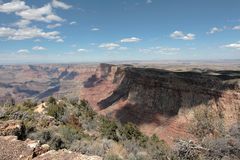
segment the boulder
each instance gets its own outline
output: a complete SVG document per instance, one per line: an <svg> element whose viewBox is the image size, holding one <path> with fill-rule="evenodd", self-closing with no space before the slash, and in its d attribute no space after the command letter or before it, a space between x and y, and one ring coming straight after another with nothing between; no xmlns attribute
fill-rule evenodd
<svg viewBox="0 0 240 160"><path fill-rule="evenodd" d="M23 137L25 132L25 128L23 123L21 122L23 121L15 120L11 120L7 121L0 121L0 136L17 136L19 138Z"/></svg>

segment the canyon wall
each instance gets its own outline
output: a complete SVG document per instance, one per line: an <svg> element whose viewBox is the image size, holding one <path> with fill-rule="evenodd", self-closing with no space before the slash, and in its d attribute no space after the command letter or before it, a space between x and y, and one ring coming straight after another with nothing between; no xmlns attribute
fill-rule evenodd
<svg viewBox="0 0 240 160"><path fill-rule="evenodd" d="M158 69L146 68L136 68L132 66L124 65L117 65L101 64L94 75L95 79L90 79L85 82L95 84L84 90L83 97L90 92L91 98L86 98L95 109L100 113L117 119L124 123L127 122L132 122L138 125L141 130L147 134L157 134L162 138L168 140L178 137L189 136L186 125L192 117L193 109L199 107L210 107L213 109L224 118L227 127L240 122L240 85L239 81L240 77L240 72L236 71L210 71L210 70L199 72L176 72ZM172 137L169 137L168 132L173 135ZM103 93L103 91L107 91L107 93Z"/></svg>

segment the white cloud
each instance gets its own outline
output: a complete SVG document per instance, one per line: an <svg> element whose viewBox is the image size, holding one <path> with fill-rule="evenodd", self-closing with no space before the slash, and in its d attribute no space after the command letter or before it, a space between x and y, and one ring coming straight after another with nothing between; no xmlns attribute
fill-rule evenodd
<svg viewBox="0 0 240 160"><path fill-rule="evenodd" d="M53 13L51 4L47 4L42 7L36 8L27 6L24 1L20 0L12 0L11 2L7 3L0 4L0 12L8 13L12 13L13 12L17 15L21 17L26 20L33 21L39 21L48 22L56 21L60 22L61 21L65 21L60 17L58 16ZM58 1L52 3L58 3L62 4L63 3Z"/></svg>
<svg viewBox="0 0 240 160"><path fill-rule="evenodd" d="M20 40L36 38L42 38L56 40L58 41L60 38L61 40L60 33L56 31L48 32L44 32L43 30L36 27L28 27L16 29L10 28L0 27L0 37L9 39L10 40Z"/></svg>
<svg viewBox="0 0 240 160"><path fill-rule="evenodd" d="M211 28L212 29L208 32L206 33L209 34L213 34L218 32L222 32L223 30L223 29L215 27Z"/></svg>
<svg viewBox="0 0 240 160"><path fill-rule="evenodd" d="M189 40L194 40L195 38L195 34L190 33L186 34L181 31L175 31L169 36L174 39Z"/></svg>
<svg viewBox="0 0 240 160"><path fill-rule="evenodd" d="M20 11L24 10L29 9L29 6L25 5L25 2L23 1L18 0L14 0L12 1L7 3L1 4L0 5L0 12L8 13Z"/></svg>
<svg viewBox="0 0 240 160"><path fill-rule="evenodd" d="M73 21L68 24L73 25L77 23L78 22Z"/></svg>
<svg viewBox="0 0 240 160"><path fill-rule="evenodd" d="M23 19L21 19L21 20L15 23L15 25L21 28L28 26L31 22L31 21Z"/></svg>
<svg viewBox="0 0 240 160"><path fill-rule="evenodd" d="M26 54L30 53L29 50L25 49L21 49L17 51L17 53L22 54Z"/></svg>
<svg viewBox="0 0 240 160"><path fill-rule="evenodd" d="M99 31L101 29L97 28L92 28L91 31Z"/></svg>
<svg viewBox="0 0 240 160"><path fill-rule="evenodd" d="M76 51L80 52L88 52L88 50L86 49L81 48Z"/></svg>
<svg viewBox="0 0 240 160"><path fill-rule="evenodd" d="M42 7L38 8L31 8L17 12L16 13L17 15L22 17L24 19L32 21L38 21L49 22L47 23L54 21L59 21L57 22L64 21L62 18L56 15L52 12L52 8L50 4L47 4Z"/></svg>
<svg viewBox="0 0 240 160"><path fill-rule="evenodd" d="M240 30L240 25L239 26L235 26L234 25L233 30Z"/></svg>
<svg viewBox="0 0 240 160"><path fill-rule="evenodd" d="M104 48L108 50L113 50L119 47L120 47L120 45L116 43L102 43L104 44L100 44L99 47L100 48Z"/></svg>
<svg viewBox="0 0 240 160"><path fill-rule="evenodd" d="M120 41L120 42L125 43L132 43L141 41L142 39L136 37L132 37L130 38L125 38Z"/></svg>
<svg viewBox="0 0 240 160"><path fill-rule="evenodd" d="M53 0L52 2L52 6L55 8L59 8L64 9L66 10L71 8L72 6L58 0Z"/></svg>
<svg viewBox="0 0 240 160"><path fill-rule="evenodd" d="M240 50L240 41L235 43L225 45L222 47L229 48Z"/></svg>
<svg viewBox="0 0 240 160"><path fill-rule="evenodd" d="M180 50L180 48L165 47L161 47L157 46L159 47L153 47L145 49L140 49L139 51L146 54L159 54L168 55L177 54Z"/></svg>
<svg viewBox="0 0 240 160"><path fill-rule="evenodd" d="M146 0L147 5L148 4L152 3L152 0Z"/></svg>
<svg viewBox="0 0 240 160"><path fill-rule="evenodd" d="M51 24L47 25L47 28L51 29L56 28L62 26L62 24L58 23L54 24Z"/></svg>
<svg viewBox="0 0 240 160"><path fill-rule="evenodd" d="M61 43L65 42L64 41L64 40L60 38L59 40L58 38L56 42Z"/></svg>
<svg viewBox="0 0 240 160"><path fill-rule="evenodd" d="M31 49L33 50L39 51L46 50L46 48L41 46L36 46Z"/></svg>

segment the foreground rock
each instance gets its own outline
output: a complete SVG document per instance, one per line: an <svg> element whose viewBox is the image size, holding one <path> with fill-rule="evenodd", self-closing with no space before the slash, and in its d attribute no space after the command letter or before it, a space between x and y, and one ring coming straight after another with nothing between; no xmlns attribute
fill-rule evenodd
<svg viewBox="0 0 240 160"><path fill-rule="evenodd" d="M10 120L8 121L0 121L0 136L18 136L16 137L21 138L23 135L24 137L24 132L25 128L22 122L23 121L15 120Z"/></svg>
<svg viewBox="0 0 240 160"><path fill-rule="evenodd" d="M13 136L8 136L4 137L0 137L0 159L3 160L23 160L32 159L32 158L34 154L34 150L40 147L38 142L30 140L23 141L17 140L17 137Z"/></svg>
<svg viewBox="0 0 240 160"><path fill-rule="evenodd" d="M79 153L73 152L66 150L60 150L58 151L52 150L35 158L33 159L36 160L54 160L52 159L61 160L102 160L102 158L97 156L89 156L83 155Z"/></svg>
<svg viewBox="0 0 240 160"><path fill-rule="evenodd" d="M39 160L89 160L102 160L102 158L97 156L86 156L79 153L72 152L67 150L61 150L57 151L53 150L49 151L49 146L45 144L44 145L40 145L39 141L32 140L28 139L24 141L19 140L18 141L16 136L0 136L0 159L3 160L32 160L30 159Z"/></svg>

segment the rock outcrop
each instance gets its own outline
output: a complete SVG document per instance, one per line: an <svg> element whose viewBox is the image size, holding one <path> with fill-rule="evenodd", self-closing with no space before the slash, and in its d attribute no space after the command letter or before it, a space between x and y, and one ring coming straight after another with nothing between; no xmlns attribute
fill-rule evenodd
<svg viewBox="0 0 240 160"><path fill-rule="evenodd" d="M57 151L53 150L48 151L50 147L46 144L40 145L39 141L32 140L28 139L24 141L19 140L18 141L16 136L0 136L0 159L3 160L51 160L55 159L56 160L102 160L102 158L97 156L91 156L83 155L79 153L73 152L66 150L61 150Z"/></svg>
<svg viewBox="0 0 240 160"><path fill-rule="evenodd" d="M1 160L29 160L33 158L33 157L37 155L35 151L38 150L39 153L41 149L43 152L45 149L45 152L48 151L49 147L48 149L45 147L41 147L38 141L30 140L28 139L24 141L19 140L18 141L16 136L0 136L0 156ZM42 151L41 153L43 153Z"/></svg>
<svg viewBox="0 0 240 160"><path fill-rule="evenodd" d="M24 136L25 128L22 122L23 121L15 120L10 120L8 121L0 121L0 136L18 136L16 137L20 138Z"/></svg>
<svg viewBox="0 0 240 160"><path fill-rule="evenodd" d="M240 121L240 71L214 71L206 70L199 72L192 71L184 72L177 72L158 69L144 68L137 68L130 66L101 64L94 75L95 79L90 82L93 84L87 87L83 90L82 97L88 100L93 107L102 114L103 114L116 118L124 123L127 122L132 122L138 125L143 132L150 135L154 133L158 135L165 140L170 141L179 136L189 137L187 130L186 125L191 117L192 113L192 108L199 107L210 107L223 115L226 125L229 126ZM107 90L107 94L103 92ZM89 83L89 80L84 83Z"/></svg>

